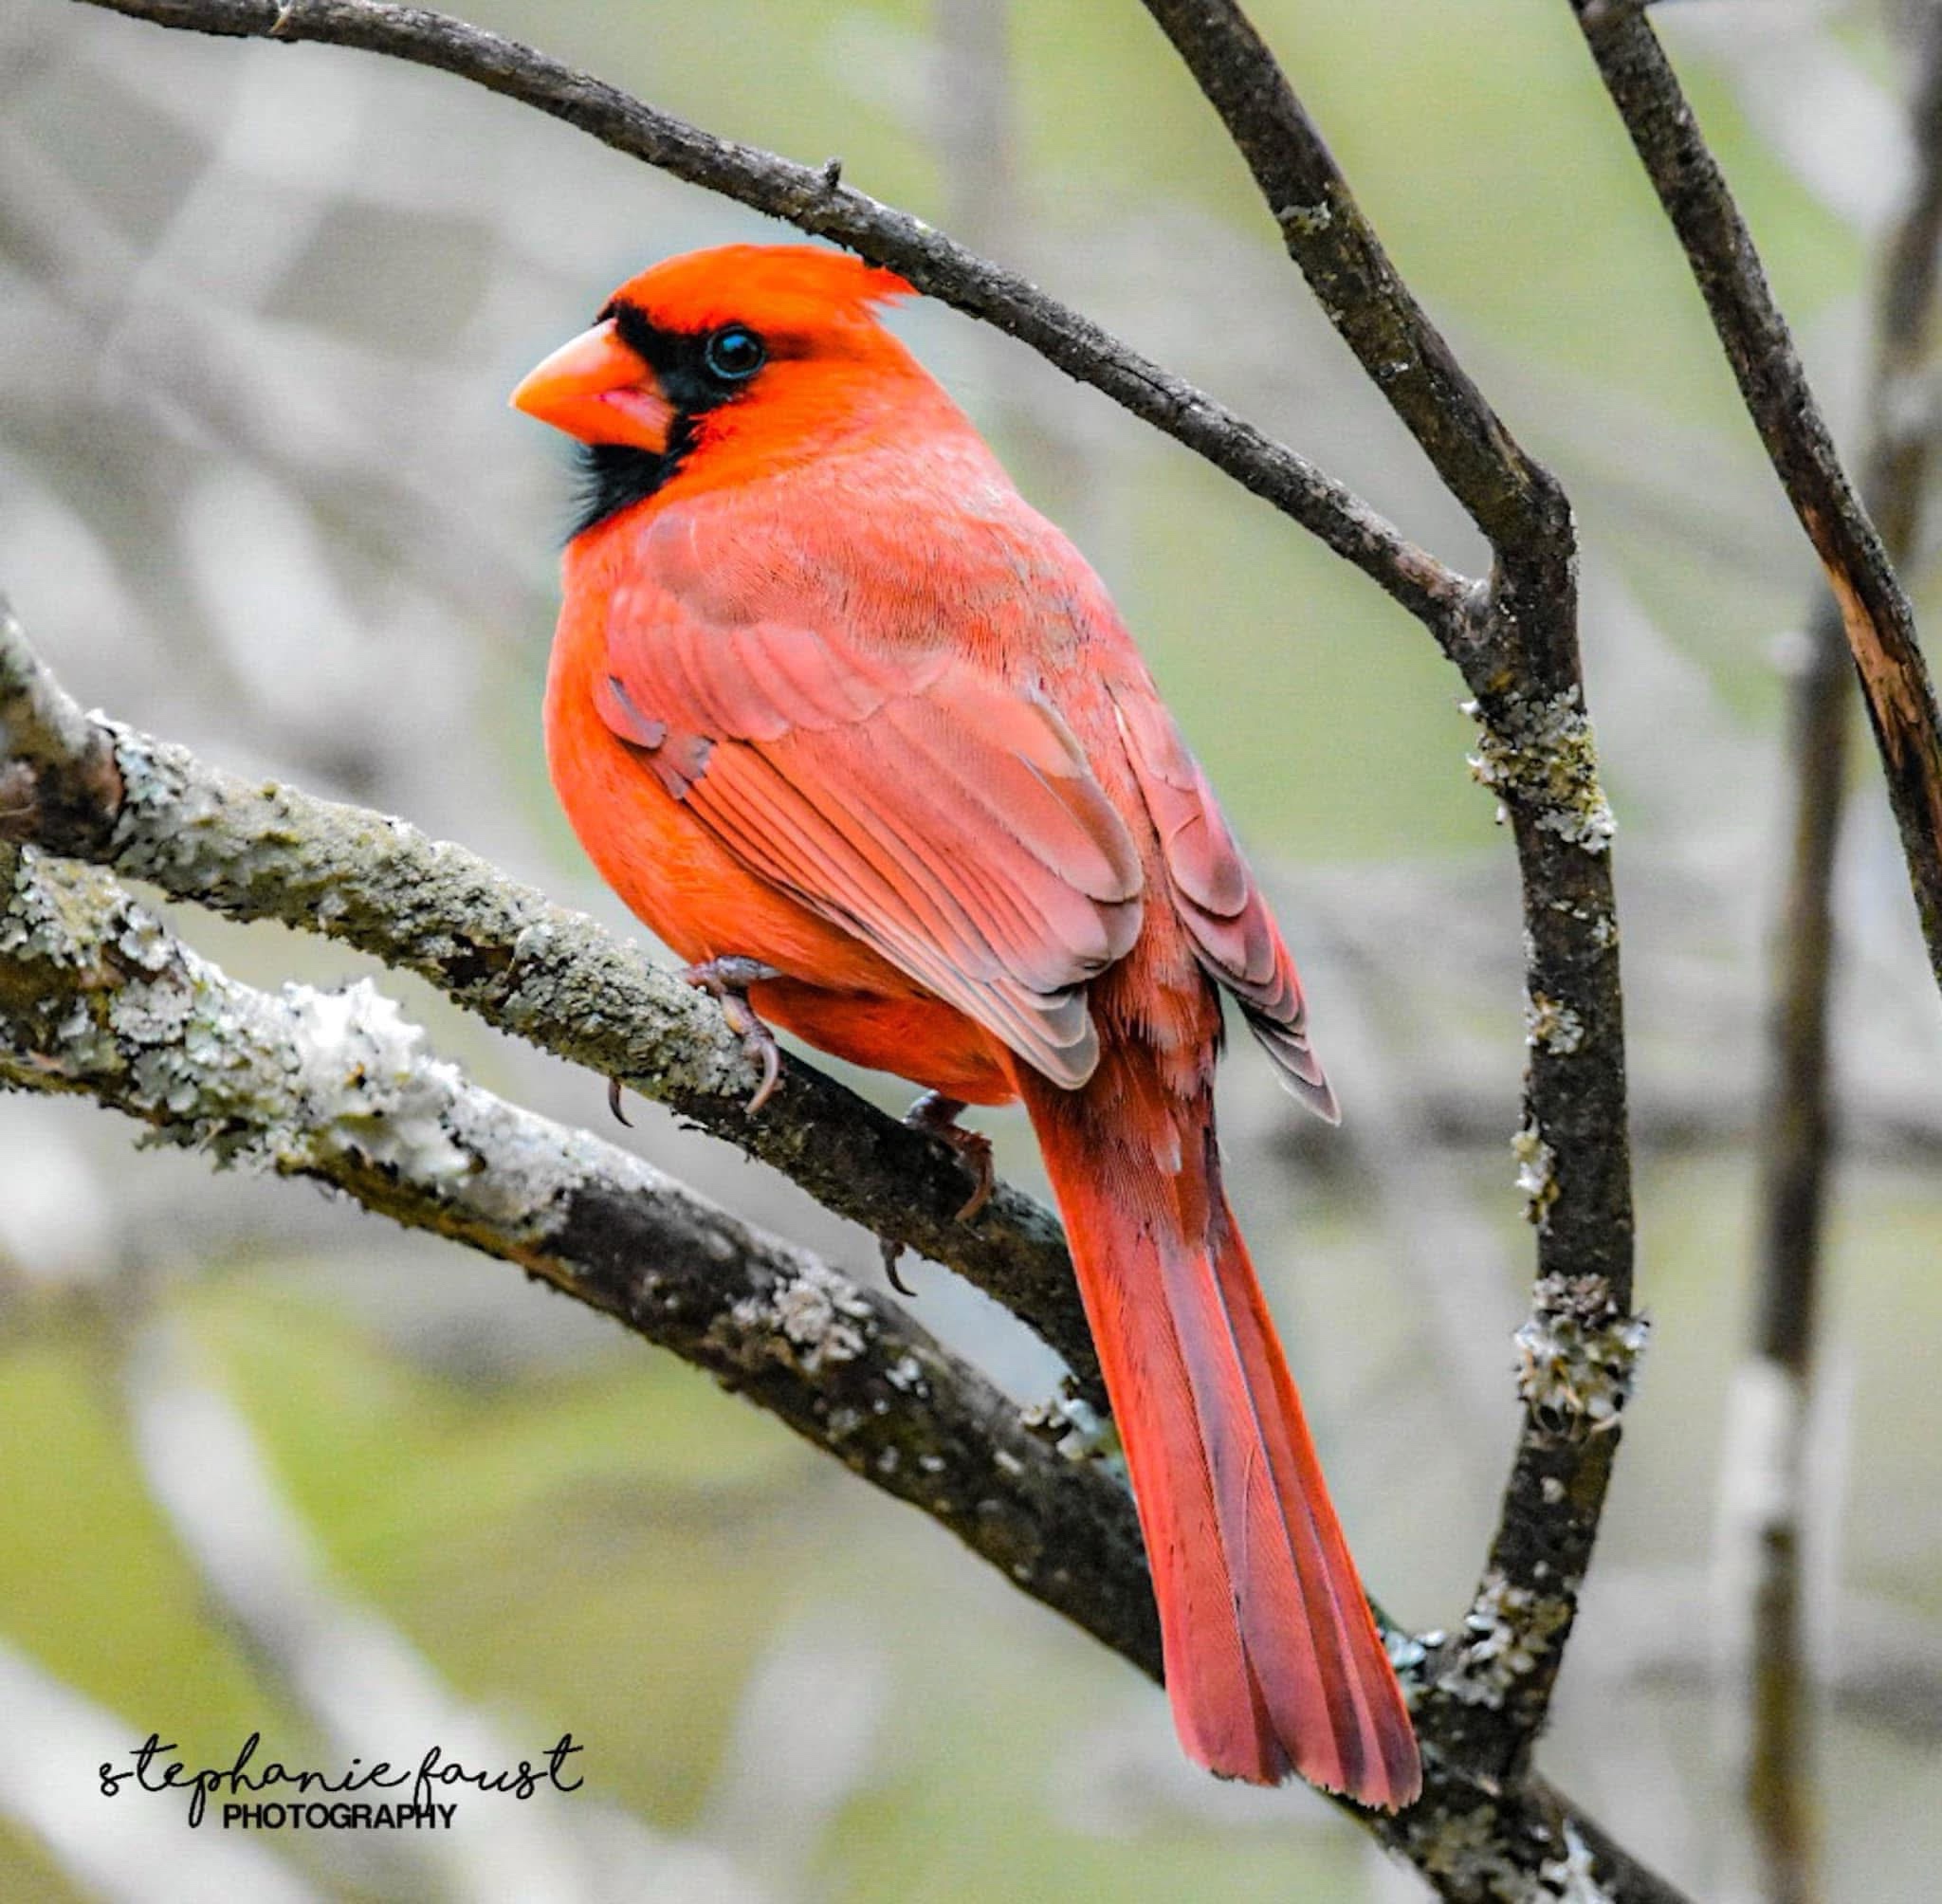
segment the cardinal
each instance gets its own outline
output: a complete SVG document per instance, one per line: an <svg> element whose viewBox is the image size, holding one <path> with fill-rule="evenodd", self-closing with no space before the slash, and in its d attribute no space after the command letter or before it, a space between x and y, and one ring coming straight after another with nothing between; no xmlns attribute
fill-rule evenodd
<svg viewBox="0 0 1942 1904"><path fill-rule="evenodd" d="M1023 1100L1058 1201L1137 1505L1162 1626L1165 1681L1184 1750L1217 1774L1269 1785L1294 1773L1374 1807L1401 1807L1420 1788L1411 1721L1332 1507L1275 1328L1222 1186L1212 1094L1226 996L1296 1096L1332 1122L1337 1104L1310 1045L1301 983L1255 878L1104 586L1068 539L1025 503L966 417L877 316L912 287L889 272L821 247L732 246L669 259L621 286L590 327L534 369L511 402L583 445L584 497L563 559L563 596L544 698L548 768L572 826L601 875L724 1008L764 1067L755 1110L778 1077L773 1027L924 1088L914 1119L959 1147L985 1189L989 1144L956 1122L964 1108Z"/></svg>

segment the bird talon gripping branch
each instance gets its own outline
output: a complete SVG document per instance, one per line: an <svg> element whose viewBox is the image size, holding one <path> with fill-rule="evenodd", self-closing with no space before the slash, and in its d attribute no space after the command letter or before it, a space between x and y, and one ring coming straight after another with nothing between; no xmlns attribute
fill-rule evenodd
<svg viewBox="0 0 1942 1904"><path fill-rule="evenodd" d="M997 1184L993 1148L989 1136L961 1126L956 1120L969 1106L932 1089L918 1098L905 1116L906 1125L942 1141L956 1152L973 1181L973 1192L953 1218L960 1223L972 1221L989 1201Z"/></svg>
<svg viewBox="0 0 1942 1904"><path fill-rule="evenodd" d="M973 1180L973 1192L955 1215L954 1220L961 1223L972 1221L989 1201L997 1184L992 1143L985 1134L962 1127L955 1120L968 1106L934 1090L925 1092L915 1101L903 1120L907 1126L941 1140L956 1152ZM879 1237L883 1271L893 1291L909 1298L917 1292L904 1281L898 1267L907 1246L891 1237Z"/></svg>
<svg viewBox="0 0 1942 1904"><path fill-rule="evenodd" d="M745 1107L748 1116L756 1115L771 1100L779 1083L780 1053L776 1036L747 998L748 986L782 977L779 970L748 957L729 956L709 960L682 968L682 980L718 999L730 1029L740 1036L745 1050L761 1073L759 1086Z"/></svg>
<svg viewBox="0 0 1942 1904"><path fill-rule="evenodd" d="M584 445L585 506L569 547L546 705L549 765L570 819L600 872L721 1001L765 1070L757 1110L778 1075L769 1020L852 1062L907 1076L926 1089L912 1121L955 1146L977 1181L963 1220L991 1195L990 1144L953 1124L960 1108L1024 1100L1056 1191L1147 1543L1174 1716L1186 1750L1219 1774L1273 1784L1292 1770L1376 1807L1407 1804L1420 1786L1412 1724L1336 1520L1262 1293L1221 1187L1212 1090L1225 991L1297 1096L1333 1119L1292 961L1216 803L1103 586L1065 537L1026 504L963 415L874 314L910 287L888 271L815 247L739 246L670 260L631 282L518 388L513 402Z"/></svg>

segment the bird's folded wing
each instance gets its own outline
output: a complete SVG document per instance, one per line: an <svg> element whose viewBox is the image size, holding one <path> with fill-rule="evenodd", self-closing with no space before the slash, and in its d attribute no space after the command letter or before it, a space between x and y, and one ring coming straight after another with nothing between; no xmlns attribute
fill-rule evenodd
<svg viewBox="0 0 1942 1904"><path fill-rule="evenodd" d="M759 875L867 943L925 988L974 1018L1045 1076L1069 1089L1085 1082L1098 1060L1084 982L1127 953L1140 931L1142 870L1136 847L1064 722L1048 704L944 647L889 652L855 639L840 627L801 625L789 618L718 619L671 588L634 586L611 621L599 709L606 723L705 828Z"/></svg>
<svg viewBox="0 0 1942 1904"><path fill-rule="evenodd" d="M1145 806L1160 838L1176 908L1188 929L1203 971L1236 998L1252 1033L1274 1061L1290 1089L1331 1122L1337 1114L1333 1093L1309 1041L1305 1002L1293 961L1206 780L1156 692L1145 681L1110 681L1108 685L1118 714L1120 728Z"/></svg>

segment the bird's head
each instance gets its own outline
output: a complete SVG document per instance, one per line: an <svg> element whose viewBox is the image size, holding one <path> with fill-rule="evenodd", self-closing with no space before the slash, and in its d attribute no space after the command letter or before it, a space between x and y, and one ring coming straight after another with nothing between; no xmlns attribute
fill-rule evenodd
<svg viewBox="0 0 1942 1904"><path fill-rule="evenodd" d="M904 279L842 253L805 246L738 245L693 252L665 261L620 286L587 330L542 360L512 393L512 406L571 435L584 447L588 492L576 535L661 489L677 475L725 481L818 452L836 434L869 425L873 412L889 413L912 387L934 388L900 343L877 322L873 307L912 291Z"/></svg>

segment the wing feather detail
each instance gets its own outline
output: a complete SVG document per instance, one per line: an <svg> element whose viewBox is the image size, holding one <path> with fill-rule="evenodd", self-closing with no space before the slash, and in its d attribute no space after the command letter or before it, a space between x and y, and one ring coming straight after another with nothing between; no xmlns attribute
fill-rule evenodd
<svg viewBox="0 0 1942 1904"><path fill-rule="evenodd" d="M1053 1082L1071 1089L1087 1081L1099 1058L1085 986L1132 948L1141 928L1143 872L1138 849L1067 724L1045 699L943 644L871 645L842 626L827 605L788 616L739 609L719 570L705 588L687 586L681 564L654 564L616 595L596 707L604 723L738 859L809 908L862 939L919 984L971 1016Z"/></svg>
<svg viewBox="0 0 1942 1904"><path fill-rule="evenodd" d="M1127 752L1161 845L1176 910L1187 928L1202 969L1236 998L1248 1026L1293 1093L1331 1123L1340 1117L1335 1097L1309 1039L1305 1000L1296 969L1257 885L1222 815L1204 774L1181 738L1172 718L1148 683L1119 681L1108 684Z"/></svg>

